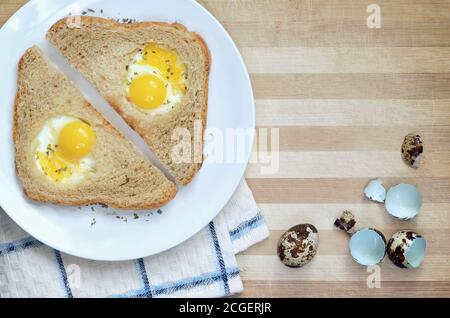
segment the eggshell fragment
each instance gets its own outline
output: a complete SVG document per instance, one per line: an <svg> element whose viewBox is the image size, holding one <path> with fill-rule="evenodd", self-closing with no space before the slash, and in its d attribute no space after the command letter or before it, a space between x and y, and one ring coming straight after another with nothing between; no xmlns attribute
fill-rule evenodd
<svg viewBox="0 0 450 318"><path fill-rule="evenodd" d="M370 181L364 190L364 193L367 198L373 201L378 201L376 202L384 203L386 196L386 190L384 187L381 179L375 179Z"/></svg>
<svg viewBox="0 0 450 318"><path fill-rule="evenodd" d="M388 191L386 197L385 204L386 210L392 215L397 218L405 220L413 218L419 213L422 205L422 197L419 191L416 186L410 184L406 184L402 183L392 187Z"/></svg>
<svg viewBox="0 0 450 318"><path fill-rule="evenodd" d="M415 232L411 231L399 231L392 236L388 243L387 250L388 256L391 261L397 266L403 268L415 268L419 267L423 260L425 256L426 244L426 240L419 234Z"/></svg>
<svg viewBox="0 0 450 318"><path fill-rule="evenodd" d="M350 253L353 259L358 263L365 266L370 266L375 265L381 262L384 258L386 251L386 241L384 235L379 231L375 229L371 228L364 228L354 233L351 238L349 244Z"/></svg>
<svg viewBox="0 0 450 318"><path fill-rule="evenodd" d="M315 255L318 249L319 237L317 229L312 224L300 224L291 228L280 237L277 250L279 258L283 264L289 267L301 267L308 263Z"/></svg>
<svg viewBox="0 0 450 318"><path fill-rule="evenodd" d="M342 213L341 217L335 220L334 225L335 226L340 229L345 231L346 232L351 233L354 231L354 227L356 223L356 221L354 215L350 211L346 210Z"/></svg>
<svg viewBox="0 0 450 318"><path fill-rule="evenodd" d="M402 145L401 152L403 160L410 166L414 168L418 168L423 151L423 143L419 134L411 133L404 137L405 138Z"/></svg>

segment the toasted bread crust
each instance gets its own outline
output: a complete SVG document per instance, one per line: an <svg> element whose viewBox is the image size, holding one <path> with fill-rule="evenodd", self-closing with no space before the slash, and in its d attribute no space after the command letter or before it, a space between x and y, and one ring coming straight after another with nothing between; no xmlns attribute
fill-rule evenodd
<svg viewBox="0 0 450 318"><path fill-rule="evenodd" d="M177 22L173 23L164 22L158 21L147 21L131 23L120 23L113 19L107 19L99 17L91 16L80 16L81 20L81 27L87 27L99 24L108 24L113 27L117 27L131 29L137 29L150 26L161 26L172 27L182 31L189 32L187 28L183 25ZM66 26L67 17L61 19L51 26L48 32L53 33L57 32L62 29ZM201 38L198 34L197 36Z"/></svg>
<svg viewBox="0 0 450 318"><path fill-rule="evenodd" d="M95 27L99 25L115 30L124 30L135 31L151 27L158 26L175 29L184 32L189 33L198 43L204 56L203 75L202 73L203 82L202 86L203 94L203 100L200 101L201 105L201 110L202 132L200 143L201 150L204 146L204 137L206 125L208 106L208 88L209 74L211 66L211 54L203 38L198 34L188 31L184 25L177 23L155 22L139 22L128 24L118 22L114 20L88 16L82 16L80 19L80 28L87 28ZM129 114L123 110L121 102L117 96L109 95L104 95L105 98L118 113L122 116L129 126L137 132L147 143L153 151L151 144L153 141L147 139L148 131L140 125L140 118ZM191 182L194 177L203 164L203 156L200 162L193 162L186 168L182 174L174 172L170 164L161 159L162 163L168 168L179 184L186 185ZM54 24L48 32L47 37L57 48L62 49L58 46L57 33L67 28L67 18L63 18ZM77 63L69 60L73 64ZM98 87L98 83L93 84ZM78 65L74 65L76 69Z"/></svg>
<svg viewBox="0 0 450 318"><path fill-rule="evenodd" d="M151 203L144 202L137 204L126 204L123 202L119 202L115 200L95 200L81 199L77 201L72 201L68 202L64 200L54 200L50 199L45 195L38 192L30 191L24 188L23 190L25 195L34 201L51 203L53 204L65 206L79 206L83 205L104 204L110 207L120 209L139 210L159 208L171 200L176 196L177 191L176 187L172 187L171 191L167 192L165 196Z"/></svg>
<svg viewBox="0 0 450 318"><path fill-rule="evenodd" d="M27 64L31 64L41 52L37 47L32 47L26 51L19 61L18 68L18 89L15 98L13 114L13 123L12 136L15 148L15 165L16 173L23 182L24 185L23 190L26 196L36 201L45 202L68 206L94 204L105 204L114 208L127 209L146 209L157 208L163 205L175 197L177 190L176 186L168 180L162 195L157 198L152 198L148 197L142 200L130 202L113 196L109 197L103 195L77 198L71 197L69 199L63 195L60 197L52 195L38 187L30 186L30 180L24 177L24 170L30 169L23 160L23 147L18 146L27 141L21 140L19 133L19 128L21 124L19 116L19 107L23 110L27 107L26 101L27 92L25 86L23 85L24 79L27 75L25 68ZM91 116L97 120L97 124L111 136L131 145L119 131L114 127L87 101L83 100L78 106L80 109L84 109ZM156 173L163 174L153 167L152 167ZM49 186L51 192L51 186Z"/></svg>

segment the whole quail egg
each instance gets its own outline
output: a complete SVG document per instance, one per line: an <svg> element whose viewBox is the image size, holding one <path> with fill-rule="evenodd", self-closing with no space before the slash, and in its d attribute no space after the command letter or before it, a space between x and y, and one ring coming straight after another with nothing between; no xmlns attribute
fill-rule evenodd
<svg viewBox="0 0 450 318"><path fill-rule="evenodd" d="M350 253L353 259L358 263L365 266L370 266L375 265L381 262L384 258L386 251L386 241L384 235L379 231L375 229L371 228L366 228L359 230L352 235L349 244Z"/></svg>
<svg viewBox="0 0 450 318"><path fill-rule="evenodd" d="M373 179L375 180L371 180L364 190L364 193L366 197L373 201L378 201L376 202L384 203L386 196L386 190L384 187L381 179Z"/></svg>
<svg viewBox="0 0 450 318"><path fill-rule="evenodd" d="M390 188L387 193L385 201L385 207L388 212L395 217L400 219L407 220L415 217L420 211L422 204L422 197L419 191L416 186L409 184L402 183L397 185Z"/></svg>
<svg viewBox="0 0 450 318"><path fill-rule="evenodd" d="M417 232L403 230L395 233L391 238L388 243L387 249L387 253L390 260L397 266L403 268L415 268L419 267L424 258L425 254L426 246L426 241L421 235L416 233Z"/></svg>
<svg viewBox="0 0 450 318"><path fill-rule="evenodd" d="M423 143L419 134L411 133L406 135L402 145L401 152L403 160L409 165L414 168L418 168L423 151Z"/></svg>
<svg viewBox="0 0 450 318"><path fill-rule="evenodd" d="M312 224L299 224L286 231L279 239L277 250L279 258L283 264L289 267L301 267L310 262L317 252L319 241L319 237L317 229Z"/></svg>

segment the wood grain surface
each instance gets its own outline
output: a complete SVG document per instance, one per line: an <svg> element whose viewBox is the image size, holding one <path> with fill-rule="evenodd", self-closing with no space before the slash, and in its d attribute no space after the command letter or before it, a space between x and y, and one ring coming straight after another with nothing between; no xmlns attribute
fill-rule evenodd
<svg viewBox="0 0 450 318"><path fill-rule="evenodd" d="M271 232L269 239L237 256L246 290L239 296L250 297L378 297L382 296L405 297L450 297L450 0L375 0L381 9L382 24L380 29L369 29L366 24L368 6L372 1L350 0L200 0L201 4L211 11L230 33L242 53L251 76L255 96L258 128L279 128L279 170L274 174L262 174L259 164L250 164L246 175ZM353 262L348 253L346 236L333 228L332 223L343 209L351 209L356 215L359 226L374 226L388 236L401 229L413 229L424 235L428 240L427 256L421 267L415 270L404 270L394 267L387 258L381 265L381 288L368 288L366 281L369 274L365 268ZM375 177L382 177L387 186L400 182L416 183L423 193L424 205L421 214L410 222L395 220L388 216L381 205L369 202L361 195L366 182ZM316 225L320 233L319 253L310 264L300 269L287 268L279 262L275 253L277 241L282 232L293 225L307 222ZM407 167L400 159L400 148L404 135L410 132L418 132L424 137L425 159L418 171ZM0 26L27 1L23 0L0 0Z"/></svg>

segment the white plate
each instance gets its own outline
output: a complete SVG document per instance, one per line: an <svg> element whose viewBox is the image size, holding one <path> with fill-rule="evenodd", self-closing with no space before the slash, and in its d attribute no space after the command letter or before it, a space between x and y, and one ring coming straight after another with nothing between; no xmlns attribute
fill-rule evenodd
<svg viewBox="0 0 450 318"><path fill-rule="evenodd" d="M17 65L20 57L28 47L37 43L82 90L90 101L102 111L109 120L141 146L142 142L107 105L90 85L66 65L45 40L45 33L55 21L78 9L84 10L93 9L97 12L88 14L106 17L157 21L180 22L203 37L208 45L212 56L212 65L209 87L209 108L207 126L217 128L224 132L226 128L254 128L254 103L249 77L238 50L227 33L215 18L195 1L185 0L148 1L136 0L58 0L32 0L21 9L0 29L0 42L3 48L0 52L0 68L3 74L0 89L0 177L1 181L0 205L16 223L31 235L49 246L70 254L90 259L103 260L127 260L155 254L177 245L195 234L212 220L228 201L243 176L253 140L253 131L245 144L244 159L234 163L205 163L190 185L180 188L175 199L162 207L163 214L139 212L139 219L134 219L132 211L117 211L119 215L127 217L128 222L109 214L114 212L97 206L93 213L90 207L64 207L48 204L41 204L28 200L23 194L21 185L15 174L13 145L11 136L13 103L16 91ZM91 226L94 217L97 222Z"/></svg>

